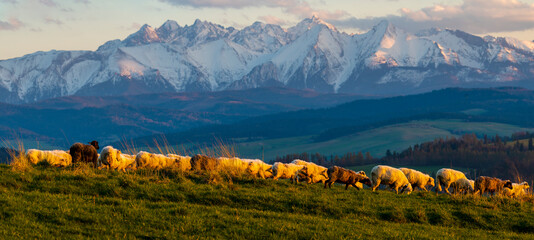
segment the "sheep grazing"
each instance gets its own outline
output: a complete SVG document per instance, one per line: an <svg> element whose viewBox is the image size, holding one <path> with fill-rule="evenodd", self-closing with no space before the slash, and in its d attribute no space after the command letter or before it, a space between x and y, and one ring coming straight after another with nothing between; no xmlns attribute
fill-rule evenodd
<svg viewBox="0 0 534 240"><path fill-rule="evenodd" d="M246 169L248 173L255 177L259 177L263 179L273 177L273 172L272 165L267 164L264 162L258 159L241 159L248 164L247 169Z"/></svg>
<svg viewBox="0 0 534 240"><path fill-rule="evenodd" d="M450 187L452 187L454 191L454 193L460 193L464 194L469 193L473 193L474 191L474 180L470 180L466 178L461 178L455 181L456 182L451 183Z"/></svg>
<svg viewBox="0 0 534 240"><path fill-rule="evenodd" d="M191 170L191 157L189 156L182 156L174 154L167 154L167 158L168 157L174 160L174 166L178 169L182 171L187 171Z"/></svg>
<svg viewBox="0 0 534 240"><path fill-rule="evenodd" d="M350 185L354 186L358 190L364 187L362 184L367 184L365 185L371 186L371 182L369 178L365 174L365 172L361 171L357 173L354 171L347 169L335 166L334 166L327 169L327 174L328 178L324 184L324 188L329 187L330 189L334 182L345 184L345 190L347 190Z"/></svg>
<svg viewBox="0 0 534 240"><path fill-rule="evenodd" d="M433 187L435 186L434 182L434 178L433 178L428 175L416 170L405 168L400 168L400 169L405 175L408 180L412 186L413 187L418 187L423 190L427 192L426 186L430 186Z"/></svg>
<svg viewBox="0 0 534 240"><path fill-rule="evenodd" d="M453 183L458 181L459 179L464 179L468 181L468 180L465 175L465 174L459 171L447 168L442 168L437 171L436 176L436 193L440 192L442 191L442 187L443 185L443 189L447 194L451 194L448 189L450 188ZM464 185L461 186L466 186L465 181L461 180L463 181L455 185L461 184L460 183ZM473 187L469 188L470 183L468 187L471 192Z"/></svg>
<svg viewBox="0 0 534 240"><path fill-rule="evenodd" d="M225 171L233 175L238 175L243 174L247 171L248 163L244 161L239 158L234 157L232 158L221 157L217 159L218 163L217 168L220 171Z"/></svg>
<svg viewBox="0 0 534 240"><path fill-rule="evenodd" d="M374 191L381 184L387 185L394 189L397 194L399 193L399 188L401 188L401 194L406 190L408 195L413 191L412 186L402 171L396 168L391 167L382 165L377 165L372 169L371 173L372 189Z"/></svg>
<svg viewBox="0 0 534 240"><path fill-rule="evenodd" d="M273 166L272 168L273 172L273 179L276 180L280 178L283 179L291 179L291 182L298 182L297 175L298 171L302 169L304 166L291 163L285 164L280 162L276 162Z"/></svg>
<svg viewBox="0 0 534 240"><path fill-rule="evenodd" d="M193 170L200 171L213 171L218 169L218 166L219 162L217 159L213 158L203 155L198 154L191 158L191 165Z"/></svg>
<svg viewBox="0 0 534 240"><path fill-rule="evenodd" d="M109 169L125 171L127 169L136 169L136 156L127 154L123 154L120 150L116 149L111 146L107 146L103 148L99 157L99 163L102 165L98 168L105 168Z"/></svg>
<svg viewBox="0 0 534 240"><path fill-rule="evenodd" d="M512 189L512 185L511 181L507 180L502 180L498 178L483 176L479 176L475 181L475 188L474 186L475 193L480 193L481 195L487 192L492 194L490 195L494 195L495 193L500 194L504 188L507 188Z"/></svg>
<svg viewBox="0 0 534 240"><path fill-rule="evenodd" d="M144 151L140 151L136 156L135 161L137 165L137 168L142 168L158 170L169 168L177 167L177 163L175 159L168 157L164 155L160 154L149 153Z"/></svg>
<svg viewBox="0 0 534 240"><path fill-rule="evenodd" d="M293 164L305 166L301 169L297 175L299 182L301 178L302 175L302 179L306 180L308 184L313 183L321 182L324 184L326 180L328 180L329 179L327 171L328 169L324 167L318 165L314 163L308 162L301 160L297 159L292 161Z"/></svg>
<svg viewBox="0 0 534 240"><path fill-rule="evenodd" d="M98 143L94 140L96 146L79 143L76 143L71 146L69 152L72 157L72 163L83 162L89 163L93 163L93 167L97 168L98 155L96 147L98 147Z"/></svg>
<svg viewBox="0 0 534 240"><path fill-rule="evenodd" d="M515 196L515 198L523 196L527 194L526 192L529 187L529 185L527 182L523 182L521 183L512 183L512 189L506 188L503 189L503 195L514 198Z"/></svg>
<svg viewBox="0 0 534 240"><path fill-rule="evenodd" d="M68 166L72 163L72 159L71 155L67 152L62 150L54 150L46 151L35 149L29 149L26 153L26 158L33 164L37 164L41 162L47 162L49 165L57 167L64 167Z"/></svg>

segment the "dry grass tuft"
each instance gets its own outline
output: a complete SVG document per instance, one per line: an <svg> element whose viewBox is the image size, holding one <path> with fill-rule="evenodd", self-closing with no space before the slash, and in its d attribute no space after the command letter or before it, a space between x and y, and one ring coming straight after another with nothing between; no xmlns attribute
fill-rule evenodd
<svg viewBox="0 0 534 240"><path fill-rule="evenodd" d="M33 166L30 161L26 158L25 153L26 152L24 146L23 142L18 137L16 141L16 146L13 146L6 141L7 140L3 140L3 145L7 150L12 160L10 163L11 166L13 171L21 172L25 172L29 171L33 169Z"/></svg>

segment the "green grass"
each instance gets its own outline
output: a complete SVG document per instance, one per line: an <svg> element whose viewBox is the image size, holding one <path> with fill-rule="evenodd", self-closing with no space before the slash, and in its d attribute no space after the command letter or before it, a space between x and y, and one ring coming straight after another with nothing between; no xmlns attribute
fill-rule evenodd
<svg viewBox="0 0 534 240"><path fill-rule="evenodd" d="M138 171L125 173L94 170L85 166L60 169L38 166L23 172L12 171L11 166L0 165L0 239L39 238L89 238L200 239L354 239L359 238L462 239L470 238L493 239L534 239L534 207L532 200L520 201L501 198L492 198L465 196L449 196L418 192L408 195L396 195L391 192L350 189L346 191L338 184L331 189L323 189L321 185L292 184L287 181L260 180L243 177L230 177L223 174L192 174L170 171Z"/></svg>
<svg viewBox="0 0 534 240"><path fill-rule="evenodd" d="M264 159L269 160L288 153L301 153L303 152L314 153L318 152L325 155L336 154L344 154L348 152L369 152L375 157L379 157L384 155L387 149L398 151L403 150L409 146L433 140L440 137L459 137L464 134L471 133L482 135L494 136L497 134L501 136L509 136L516 132L523 131L533 131L534 129L529 129L507 124L488 122L466 122L459 120L438 120L412 121L411 122L386 126L331 140L322 142L315 142L312 140L314 136L306 136L246 142L236 142L236 150L242 157L257 158L262 158L262 148L264 153Z"/></svg>

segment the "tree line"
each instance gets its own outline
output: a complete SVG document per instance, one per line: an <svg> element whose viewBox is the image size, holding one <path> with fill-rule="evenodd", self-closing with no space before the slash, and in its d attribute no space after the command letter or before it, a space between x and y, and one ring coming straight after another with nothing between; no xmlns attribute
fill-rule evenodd
<svg viewBox="0 0 534 240"><path fill-rule="evenodd" d="M438 138L432 141L414 145L399 152L387 150L384 157L378 158L373 158L370 153L354 152L341 155L324 155L317 153L288 154L284 156L278 156L273 160L286 163L295 159L299 159L315 163L327 167L335 165L345 167L373 164L382 164L398 166L445 166L453 168L469 168L468 176L472 178L482 175L493 176L514 181L534 181L534 133L520 132L509 137L491 136L484 135L479 138L474 134L467 134L460 137Z"/></svg>

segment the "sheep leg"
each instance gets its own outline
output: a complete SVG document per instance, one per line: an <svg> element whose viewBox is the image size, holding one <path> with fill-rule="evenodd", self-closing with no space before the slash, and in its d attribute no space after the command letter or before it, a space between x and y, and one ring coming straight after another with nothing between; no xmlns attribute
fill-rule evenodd
<svg viewBox="0 0 534 240"><path fill-rule="evenodd" d="M376 182L373 181L372 191L374 192L376 188L380 185L380 180L376 180Z"/></svg>
<svg viewBox="0 0 534 240"><path fill-rule="evenodd" d="M445 186L444 187L445 192L449 195L451 195L451 194L448 189L450 188L450 183Z"/></svg>

